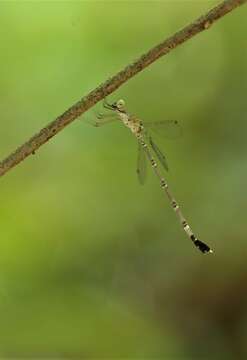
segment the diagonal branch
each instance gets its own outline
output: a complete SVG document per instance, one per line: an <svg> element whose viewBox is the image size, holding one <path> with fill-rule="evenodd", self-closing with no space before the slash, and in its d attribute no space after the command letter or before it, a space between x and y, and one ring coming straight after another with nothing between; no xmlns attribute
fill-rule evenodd
<svg viewBox="0 0 247 360"><path fill-rule="evenodd" d="M205 14L173 35L154 47L135 61L128 65L114 76L110 78L93 90L72 106L66 111L32 137L26 142L18 148L0 163L0 176L3 175L31 154L32 154L42 145L82 114L98 102L114 91L131 78L162 56L168 53L179 45L183 43L202 31L208 29L214 22L239 6L247 2L247 0L225 0Z"/></svg>

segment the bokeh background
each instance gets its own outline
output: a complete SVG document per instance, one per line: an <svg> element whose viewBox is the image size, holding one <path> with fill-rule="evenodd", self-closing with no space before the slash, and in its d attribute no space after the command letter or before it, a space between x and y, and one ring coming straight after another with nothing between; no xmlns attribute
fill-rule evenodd
<svg viewBox="0 0 247 360"><path fill-rule="evenodd" d="M136 175L137 148L135 139L120 122L96 129L86 122L95 115L93 111L88 112L43 146L35 155L27 159L1 179L0 238L0 358L65 358L226 359L245 359L247 355L247 257L246 198L247 164L246 158L247 30L247 7L243 6L222 19L212 27L178 48L129 81L110 97L109 102L124 97L130 112L137 114L143 121L169 119L178 120L183 130L182 136L174 140L161 139L160 145L167 156L170 168L167 179L195 233L215 250L213 255L204 256L188 241L150 169L145 187L139 184ZM1 94L0 153L3 158L88 92L141 54L215 5L217 1L0 1L0 90Z"/></svg>

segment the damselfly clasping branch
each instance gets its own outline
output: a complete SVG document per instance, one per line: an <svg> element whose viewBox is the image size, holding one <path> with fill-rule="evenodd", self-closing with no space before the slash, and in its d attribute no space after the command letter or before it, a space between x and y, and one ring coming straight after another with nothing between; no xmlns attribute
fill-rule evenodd
<svg viewBox="0 0 247 360"><path fill-rule="evenodd" d="M107 109L112 111L105 114L98 114L97 119L94 125L99 126L106 124L115 120L120 120L125 126L129 128L138 141L138 160L137 171L139 180L143 185L146 171L146 160L148 160L160 182L160 186L166 195L180 222L187 236L202 253L211 253L212 251L209 246L204 243L197 238L188 224L177 202L171 192L166 181L161 172L158 166L158 161L165 170L168 170L166 158L160 149L154 142L148 131L148 127L154 127L156 125L161 128L167 128L171 125L178 122L167 121L163 121L156 123L151 123L144 127L143 122L135 116L131 115L127 112L124 100L120 100L110 105L105 99L103 105Z"/></svg>

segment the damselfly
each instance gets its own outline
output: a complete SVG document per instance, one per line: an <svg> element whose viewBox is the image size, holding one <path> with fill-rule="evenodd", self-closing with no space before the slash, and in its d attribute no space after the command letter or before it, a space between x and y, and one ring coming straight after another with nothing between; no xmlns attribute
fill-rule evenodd
<svg viewBox="0 0 247 360"><path fill-rule="evenodd" d="M125 103L122 99L110 105L105 99L103 103L104 108L112 111L105 114L100 113L97 115L97 119L94 124L96 126L100 126L119 119L125 126L129 128L136 138L138 143L138 155L137 172L140 183L143 184L145 179L146 171L146 160L148 160L160 182L161 187L165 193L181 224L185 232L189 238L199 250L203 253L213 252L210 247L197 238L188 224L177 202L171 192L166 181L161 172L158 166L158 162L154 159L156 158L164 169L168 170L167 160L165 156L149 134L148 127L155 129L155 127L166 129L173 128L180 128L175 126L178 122L170 121L164 121L148 124L147 128L139 118L128 113L126 109Z"/></svg>

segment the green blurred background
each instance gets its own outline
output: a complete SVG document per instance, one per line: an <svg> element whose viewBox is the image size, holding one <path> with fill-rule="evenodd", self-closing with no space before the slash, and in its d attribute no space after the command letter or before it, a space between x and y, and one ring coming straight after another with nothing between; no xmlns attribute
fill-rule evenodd
<svg viewBox="0 0 247 360"><path fill-rule="evenodd" d="M247 26L247 7L243 6L222 19L211 28L178 48L129 81L107 100L113 101L124 97L129 110L145 120L173 119L180 121L184 134L174 141L164 140L161 145L167 156L170 167L167 179L195 233L215 250L213 255L203 256L187 239L151 171L145 186L139 186L136 175L137 146L134 137L119 123L97 129L82 122L95 115L91 111L80 118L42 147L35 156L30 157L1 179L0 237L0 358L100 358L221 359L245 359L247 355L247 261L246 196L247 164L246 160ZM144 52L212 7L218 1L32 1L0 1L1 58L0 63L1 159L93 88Z"/></svg>

